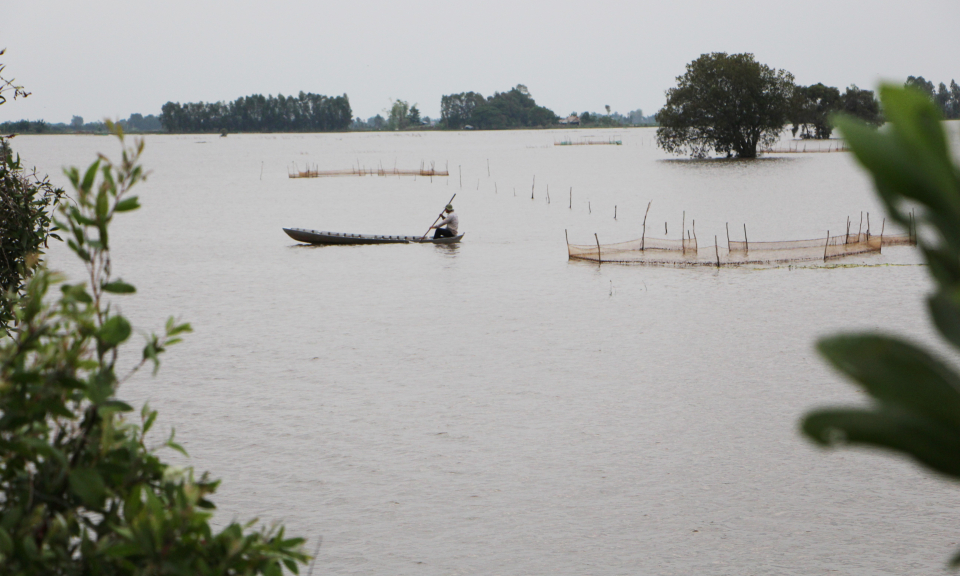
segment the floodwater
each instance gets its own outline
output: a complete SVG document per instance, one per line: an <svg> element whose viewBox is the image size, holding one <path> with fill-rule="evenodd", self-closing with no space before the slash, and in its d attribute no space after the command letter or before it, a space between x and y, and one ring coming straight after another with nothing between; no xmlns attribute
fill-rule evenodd
<svg viewBox="0 0 960 576"><path fill-rule="evenodd" d="M171 425L191 455L190 464L222 479L217 520L283 521L291 534L323 539L315 574L519 575L720 574L928 574L940 572L960 540L960 489L904 461L872 451L820 451L798 434L798 419L816 405L864 402L857 390L822 363L812 348L817 337L841 331L883 330L937 346L921 300L931 284L912 247L885 248L883 254L836 262L866 266L685 269L568 262L565 243L613 242L639 238L647 202L652 202L646 230L676 238L694 219L701 246L741 238L744 223L751 241L818 238L869 211L873 233L885 224L868 180L847 153L788 154L752 162L693 162L668 158L654 146L652 128L617 131L545 131L292 135L148 136L143 163L154 172L139 191L144 209L118 218L113 235L115 273L139 289L117 302L143 332L160 329L169 314L191 322L196 331L170 350L157 377L142 374L125 386L120 397L160 409L157 444ZM454 193L465 241L457 246L405 245L318 247L301 246L284 235L282 227L379 234L422 234ZM13 143L26 160L62 184L61 166L90 164L98 151L117 156L115 140L91 136L20 136ZM450 168L449 178L359 177L288 179L292 164L337 170L353 166L415 168L423 161ZM553 146L564 137L604 139L619 135L623 146ZM53 247L51 266L81 277L67 250Z"/></svg>

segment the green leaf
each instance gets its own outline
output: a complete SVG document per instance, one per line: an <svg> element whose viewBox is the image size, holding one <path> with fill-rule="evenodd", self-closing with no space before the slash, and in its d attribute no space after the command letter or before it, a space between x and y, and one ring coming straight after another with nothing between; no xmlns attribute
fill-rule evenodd
<svg viewBox="0 0 960 576"><path fill-rule="evenodd" d="M91 190L98 168L100 164L100 160L97 160L88 168L84 176L83 181L80 187L83 192L88 192ZM71 173L71 180L73 179Z"/></svg>
<svg viewBox="0 0 960 576"><path fill-rule="evenodd" d="M105 487L103 479L96 470L89 468L82 468L71 471L69 478L69 484L72 492L79 497L87 506L95 509L100 507L103 501L105 494Z"/></svg>
<svg viewBox="0 0 960 576"><path fill-rule="evenodd" d="M101 416L105 416L110 413L119 412L128 412L133 411L133 408L128 404L119 400L109 400L97 405L98 412Z"/></svg>
<svg viewBox="0 0 960 576"><path fill-rule="evenodd" d="M8 556L12 554L14 549L13 541L7 531L0 526L0 551L3 555Z"/></svg>
<svg viewBox="0 0 960 576"><path fill-rule="evenodd" d="M124 317L117 315L109 318L100 329L99 334L99 339L109 346L115 346L123 342L130 336L132 329L131 325Z"/></svg>
<svg viewBox="0 0 960 576"><path fill-rule="evenodd" d="M881 409L874 411L855 409L826 409L811 412L802 421L803 432L817 443L827 447L845 444L866 445L893 450L909 456L929 468L955 478L960 478L960 436L957 431L934 420L906 412L888 409Z"/></svg>
<svg viewBox="0 0 960 576"><path fill-rule="evenodd" d="M960 431L960 378L948 367L921 349L900 340L877 335L845 335L822 339L817 346L822 355L836 367L862 385L869 394L880 402L935 419Z"/></svg>
<svg viewBox="0 0 960 576"><path fill-rule="evenodd" d="M138 197L134 196L132 197L123 199L116 205L115 210L117 212L122 212L134 210L140 208Z"/></svg>
<svg viewBox="0 0 960 576"><path fill-rule="evenodd" d="M121 294L135 293L136 291L135 287L120 280L102 284L102 289L106 292Z"/></svg>
<svg viewBox="0 0 960 576"><path fill-rule="evenodd" d="M936 326L943 336L955 346L960 347L960 292L954 291L950 292L941 291L928 298L928 305L931 316Z"/></svg>

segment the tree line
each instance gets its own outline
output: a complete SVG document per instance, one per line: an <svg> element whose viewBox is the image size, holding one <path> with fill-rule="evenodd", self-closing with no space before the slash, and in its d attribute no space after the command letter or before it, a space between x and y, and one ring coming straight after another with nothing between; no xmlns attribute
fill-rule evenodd
<svg viewBox="0 0 960 576"><path fill-rule="evenodd" d="M163 105L159 119L163 129L169 132L189 133L226 131L233 132L320 132L346 130L352 122L352 112L347 95L332 97L301 91L298 96L284 96L280 94L276 97L257 94L239 98L233 102L191 103L184 104L169 102Z"/></svg>
<svg viewBox="0 0 960 576"><path fill-rule="evenodd" d="M52 134L83 133L108 134L109 130L106 124L101 121L85 122L83 117L74 115L70 123L48 123L43 120L32 121L26 120L0 122L0 134ZM126 119L115 123L127 133L159 132L162 128L158 117L152 114L145 116L135 112Z"/></svg>
<svg viewBox="0 0 960 576"><path fill-rule="evenodd" d="M927 95L939 108L944 117L948 119L956 119L960 118L960 86L952 79L948 88L942 81L935 89L933 82L927 80L922 76L915 77L910 75L905 83L905 87L913 88Z"/></svg>

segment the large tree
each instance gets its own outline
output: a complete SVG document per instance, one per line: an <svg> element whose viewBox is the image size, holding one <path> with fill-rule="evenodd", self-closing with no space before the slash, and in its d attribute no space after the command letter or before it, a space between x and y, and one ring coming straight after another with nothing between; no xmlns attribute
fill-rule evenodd
<svg viewBox="0 0 960 576"><path fill-rule="evenodd" d="M678 86L667 91L667 103L656 117L660 125L657 131L657 143L668 152L702 158L712 151L729 156L733 154L741 158L756 158L758 147L774 143L787 120L794 88L793 77L789 72L773 69L757 62L752 54L740 54L713 53L703 55L689 64L685 74L677 78Z"/></svg>

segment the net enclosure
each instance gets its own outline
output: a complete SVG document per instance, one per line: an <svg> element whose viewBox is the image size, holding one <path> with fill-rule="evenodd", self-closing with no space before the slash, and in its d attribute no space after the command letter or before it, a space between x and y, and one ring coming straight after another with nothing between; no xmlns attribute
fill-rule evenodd
<svg viewBox="0 0 960 576"><path fill-rule="evenodd" d="M813 239L753 242L746 239L746 227L743 240L731 240L727 235L727 246L722 248L716 240L713 246L699 247L696 236L687 231L687 237L682 239L649 238L644 235L639 239L609 244L601 244L596 233L593 244L571 244L567 239L568 259L615 263L669 266L732 266L781 264L809 261L827 261L850 256L881 252L885 246L916 246L916 230L912 222L906 235L874 235L869 232L849 233Z"/></svg>

